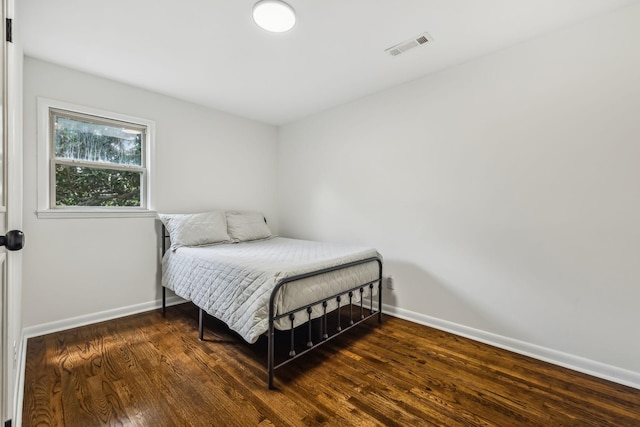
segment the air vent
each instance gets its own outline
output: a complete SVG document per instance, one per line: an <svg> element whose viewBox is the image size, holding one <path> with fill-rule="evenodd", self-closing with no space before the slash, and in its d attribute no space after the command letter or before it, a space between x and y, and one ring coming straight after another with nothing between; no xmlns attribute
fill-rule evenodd
<svg viewBox="0 0 640 427"><path fill-rule="evenodd" d="M405 41L384 50L391 56L397 56L411 49L428 43L432 41L431 37L428 33L424 33L414 38Z"/></svg>

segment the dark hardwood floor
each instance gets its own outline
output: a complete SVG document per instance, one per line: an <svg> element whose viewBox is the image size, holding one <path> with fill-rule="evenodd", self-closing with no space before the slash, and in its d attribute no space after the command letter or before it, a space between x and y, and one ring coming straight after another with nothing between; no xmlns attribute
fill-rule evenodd
<svg viewBox="0 0 640 427"><path fill-rule="evenodd" d="M216 320L207 319L204 342L197 340L197 311L190 303L168 308L166 319L159 310L35 338L28 340L22 426L91 426L112 425L135 426L339 426L567 426L640 426L640 391L578 373L423 326L387 316L381 326L372 319L314 351L276 371L276 391L266 389L266 340L250 346Z"/></svg>

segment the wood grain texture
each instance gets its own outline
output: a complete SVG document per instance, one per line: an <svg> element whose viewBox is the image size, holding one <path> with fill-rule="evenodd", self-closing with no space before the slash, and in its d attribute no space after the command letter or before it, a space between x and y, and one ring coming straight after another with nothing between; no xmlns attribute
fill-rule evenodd
<svg viewBox="0 0 640 427"><path fill-rule="evenodd" d="M403 320L386 316L383 325L378 325L373 319L276 371L276 391L266 388L266 339L250 346L215 319L206 319L205 342L197 340L197 310L191 303L168 308L166 317L155 311L30 339L27 346L23 417L23 426L335 426L640 426L640 390L612 383Z"/></svg>

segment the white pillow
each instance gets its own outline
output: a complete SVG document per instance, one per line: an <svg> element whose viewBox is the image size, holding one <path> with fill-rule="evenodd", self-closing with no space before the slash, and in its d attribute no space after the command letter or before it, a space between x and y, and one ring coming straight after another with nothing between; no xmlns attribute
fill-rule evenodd
<svg viewBox="0 0 640 427"><path fill-rule="evenodd" d="M158 214L169 233L171 242L171 248L175 249L181 246L201 246L215 244L213 243L227 242L231 240L227 232L226 217L224 211L213 211L209 212L192 214Z"/></svg>
<svg viewBox="0 0 640 427"><path fill-rule="evenodd" d="M235 242L264 239L272 236L263 216L260 212L249 212L227 211L226 214L228 234Z"/></svg>

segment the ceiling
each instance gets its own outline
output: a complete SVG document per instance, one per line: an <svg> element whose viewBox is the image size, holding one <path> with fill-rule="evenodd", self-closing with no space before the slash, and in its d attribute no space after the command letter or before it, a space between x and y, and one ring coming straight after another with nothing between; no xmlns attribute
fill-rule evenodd
<svg viewBox="0 0 640 427"><path fill-rule="evenodd" d="M504 48L571 24L640 1L633 0L287 0L299 15L297 25L287 33L268 33L255 26L250 15L255 0L25 0L17 0L16 23L26 55L66 66L199 104L275 125L281 125L332 107ZM434 41L395 57L385 54L385 49L428 31Z"/></svg>

